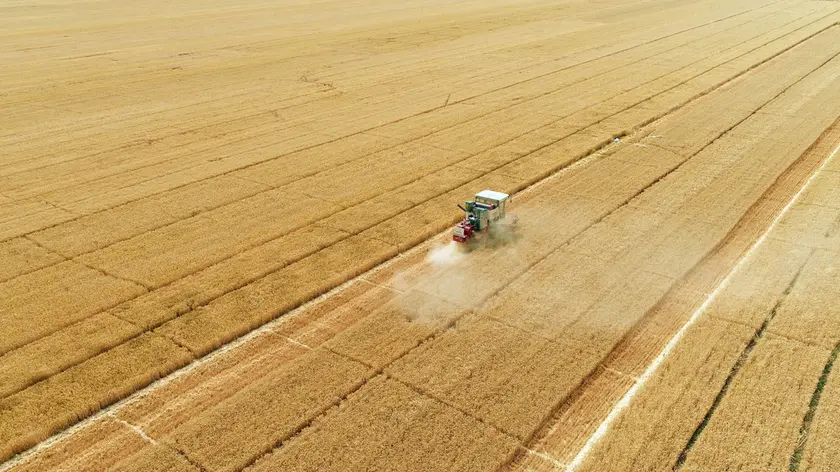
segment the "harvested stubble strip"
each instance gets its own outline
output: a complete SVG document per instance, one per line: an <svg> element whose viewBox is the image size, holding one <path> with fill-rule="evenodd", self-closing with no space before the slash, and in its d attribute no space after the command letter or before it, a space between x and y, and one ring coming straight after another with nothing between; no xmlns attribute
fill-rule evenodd
<svg viewBox="0 0 840 472"><path fill-rule="evenodd" d="M609 367L633 376L639 376L644 372L650 362L661 350L670 338L689 318L692 313L706 301L708 293L698 291L698 287L704 287L708 285L701 274L700 278L701 284L697 283L695 277L675 285L663 299L661 303L636 326L619 345L606 362ZM752 329L756 330L779 299L804 262L808 254L805 250L789 260L794 265L780 272L788 275L779 281L774 278L764 279L767 285L754 289L758 293L765 293L772 303L764 303L762 297L757 298L760 302L758 307L752 308L737 305L738 297L725 292L720 296L713 309L709 309L710 316L715 317L718 312L723 320L733 319L740 324L749 323L747 316L756 323ZM732 285L739 288L747 286L750 278L760 279L761 275L757 274L753 276L751 272L743 272L732 280ZM745 316L742 320L738 314L743 311Z"/></svg>
<svg viewBox="0 0 840 472"><path fill-rule="evenodd" d="M743 367L697 440L687 452L687 459L680 470L689 471L734 470L783 470L788 467L791 455L799 440L799 430L818 380L830 353L828 349L778 337L772 334L765 334L758 342Z"/></svg>
<svg viewBox="0 0 840 472"><path fill-rule="evenodd" d="M596 367L604 353L591 351L579 343L568 341L551 342L484 317L468 317L443 334L413 350L386 369L389 374L436 398L440 399L520 439L528 438L550 412L551 408L568 395L579 383L582 378Z"/></svg>
<svg viewBox="0 0 840 472"><path fill-rule="evenodd" d="M604 270L605 263L593 257L575 254L562 249L548 255L493 297L481 311L485 315L522 330L549 339L557 339L568 325L572 324L596 302L624 278L627 274L614 270Z"/></svg>
<svg viewBox="0 0 840 472"><path fill-rule="evenodd" d="M360 361L377 369L381 369L406 353L432 334L443 329L450 323L462 316L463 308L416 290L412 290L397 297L386 305L372 313L326 342L325 346L329 349Z"/></svg>
<svg viewBox="0 0 840 472"><path fill-rule="evenodd" d="M17 472L69 471L84 472L101 472L119 461L149 446L146 441L126 425L106 416L97 420L73 434L66 436L52 446L41 451L13 469Z"/></svg>
<svg viewBox="0 0 840 472"><path fill-rule="evenodd" d="M729 286L708 308L704 317L692 328L654 376L650 379L593 450L581 470L591 471L656 470L673 466L685 445L720 391L727 377L755 331L767 318L807 259L810 250L768 240L750 261L732 279ZM651 331L673 332L676 328L668 324L654 325L640 332ZM660 308L664 313L685 311L685 307L668 305ZM704 296L687 297L693 310L703 302ZM632 372L632 365L618 358L611 363Z"/></svg>
<svg viewBox="0 0 840 472"><path fill-rule="evenodd" d="M0 459L5 460L15 453L32 446L103 407L120 399L166 374L188 363L192 358L188 352L165 339L148 332L128 342L15 394L0 400Z"/></svg>
<svg viewBox="0 0 840 472"><path fill-rule="evenodd" d="M771 237L779 240L812 248L836 251L840 244L840 233L835 222L840 220L840 209L818 205L814 205L797 202L787 214L780 221L776 230Z"/></svg>
<svg viewBox="0 0 840 472"><path fill-rule="evenodd" d="M338 402L341 398L359 387L371 373L370 369L356 362L322 349L316 349L248 386L234 395L195 416L162 439L166 443L176 448L207 470L222 471L239 471L293 435L314 418Z"/></svg>
<svg viewBox="0 0 840 472"><path fill-rule="evenodd" d="M366 281L358 280L351 283L350 287L340 291L327 298L328 302L316 307L308 307L293 317L287 318L271 331L311 347L317 347L383 306L391 302L398 296L399 292L383 287L372 285Z"/></svg>
<svg viewBox="0 0 840 472"><path fill-rule="evenodd" d="M633 385L635 379L610 369L598 368L595 374L587 379L583 388L578 389L579 394L572 396L566 400L557 417L545 425L545 429L538 432L540 439L531 449L541 455L529 454L520 455L515 462L511 463L505 470L530 471L529 466L538 471L556 472L557 463L566 464L570 463L612 408L615 403L604 399L618 399Z"/></svg>
<svg viewBox="0 0 840 472"><path fill-rule="evenodd" d="M43 379L47 378L71 366L95 356L107 349L142 333L142 329L132 324L103 313L83 320L66 328L0 356L0 398L7 396Z"/></svg>
<svg viewBox="0 0 840 472"><path fill-rule="evenodd" d="M820 174L819 178L802 195L801 202L807 204L822 205L840 209L840 182L840 170L830 170L827 167L824 172ZM825 140L830 144L829 148L825 150L825 155L831 154L839 143L836 136L834 141ZM840 135L840 126L835 128L834 136ZM836 154L835 157L828 165L836 164L838 158Z"/></svg>
<svg viewBox="0 0 840 472"><path fill-rule="evenodd" d="M72 261L65 261L0 284L0 319L5 334L0 338L0 353L4 353L49 334L127 299L144 293L145 289L134 283L112 277ZM32 287L40 287L36 292Z"/></svg>
<svg viewBox="0 0 840 472"><path fill-rule="evenodd" d="M595 472L644 471L670 469L707 411L746 345L754 335L754 330L740 325L704 318L691 328L681 342L670 354L656 374L651 377L592 450L578 470Z"/></svg>
<svg viewBox="0 0 840 472"><path fill-rule="evenodd" d="M674 279L642 270L638 270L623 277L624 281L614 286L608 291L585 312L561 331L561 337L572 339L593 345L613 347L642 319L652 310L673 285Z"/></svg>
<svg viewBox="0 0 840 472"><path fill-rule="evenodd" d="M514 282L511 289L494 298L486 311L488 315L549 338L573 336L578 339L592 341L595 337L607 344L614 344L673 284L674 278L659 273L679 275L693 265L717 240L714 233L704 235L699 240L702 244L688 245L684 243L685 235L697 234L698 224L677 219L662 224L659 218L648 218L648 213L624 207L572 240L568 249L554 254L538 264L521 279ZM649 227L647 231L632 231L614 248L609 247L609 235L619 233L641 217L641 227ZM565 295L545 286L548 281L559 279L564 281ZM518 294L527 287L530 291L539 286L542 290L527 300ZM639 271L639 267L650 269Z"/></svg>
<svg viewBox="0 0 840 472"><path fill-rule="evenodd" d="M785 297L784 292L802 269L811 254L811 249L768 238L744 266L732 278L727 288L718 297L709 313L713 317L746 325L758 330L765 321L768 313Z"/></svg>
<svg viewBox="0 0 840 472"><path fill-rule="evenodd" d="M517 444L515 440L484 423L385 376L378 376L350 396L335 409L330 410L298 435L256 463L249 471L257 472L279 470L297 471L350 470L391 470L427 472L492 470L505 462L514 452Z"/></svg>

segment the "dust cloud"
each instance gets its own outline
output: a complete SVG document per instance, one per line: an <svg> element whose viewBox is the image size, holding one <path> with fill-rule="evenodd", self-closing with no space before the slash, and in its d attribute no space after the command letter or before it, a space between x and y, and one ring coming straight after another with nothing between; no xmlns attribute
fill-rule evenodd
<svg viewBox="0 0 840 472"><path fill-rule="evenodd" d="M426 262L437 267L445 267L453 265L462 260L465 256L464 250L458 247L461 243L451 241L447 244L439 243L432 248L427 255Z"/></svg>
<svg viewBox="0 0 840 472"><path fill-rule="evenodd" d="M466 310L477 305L498 283L500 260L508 267L512 259L518 258L516 243L521 235L510 225L498 225L493 231L479 235L469 243L458 243L450 239L436 242L425 255L423 262L396 274L390 285L402 293L397 306L399 311L411 322L435 325L446 324L457 318Z"/></svg>

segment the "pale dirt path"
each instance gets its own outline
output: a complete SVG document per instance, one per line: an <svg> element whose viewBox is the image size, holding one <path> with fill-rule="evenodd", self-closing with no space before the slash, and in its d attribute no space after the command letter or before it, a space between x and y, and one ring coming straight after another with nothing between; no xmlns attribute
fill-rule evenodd
<svg viewBox="0 0 840 472"><path fill-rule="evenodd" d="M38 128L9 134L3 142L24 159L10 165L6 210L15 229L19 210L38 216L22 226L54 225L55 195L84 212L108 210L86 224L6 241L26 256L11 256L13 284L37 284L60 268L145 288L150 292L104 313L108 301L88 300L75 315L79 321L41 338L21 329L32 340L1 358L17 393L4 400L14 449L31 444L93 412L340 283L428 237L452 220L447 206L488 185L513 192L582 157L581 165L517 202L527 222L514 254L481 253L451 268L429 267L420 255L400 259L399 281L390 268L356 281L344 291L270 329L272 333L197 367L214 375L184 375L97 420L38 457L76 469L114 463L149 443L155 445L121 465L237 470L303 429L306 434L270 461L309 461L315 469L336 458L305 450L323 440L306 425L370 424L391 419L360 417L362 405L396 397L395 416L405 403L422 402L417 420L442 438L472 431L442 449L415 458L408 445L423 441L421 431L406 429L406 420L389 423L389 434L406 440L376 447L409 447L400 457L419 467L439 455L438 467L469 467L456 452L471 444L486 445L468 454L502 463L535 457L554 466L570 459L610 401L590 403L592 384L618 394L670 327L633 344L675 283L686 293L711 282L732 258L724 254L705 277L682 286L695 263L720 253L719 241L735 239L734 254L768 219L764 213L742 228L738 222L836 116L813 103L833 98L834 6L818 2L743 3L712 17L694 17L670 31L638 27L657 16L647 4L603 5L600 20L613 19L626 48L610 49L622 42L568 42L602 26L574 2L563 5L578 17L548 34L545 5L514 10L522 25L498 24L458 5L440 24L466 17L476 21L475 38L453 41L452 30L406 25L401 37L410 43L349 61L340 70L299 81L326 94L314 101L289 95L291 125L270 123L277 113L221 116L222 133L243 149L268 149L266 156L219 167L214 157L201 168L179 154L182 147L198 158L208 151L203 133L189 133L160 159L135 168L136 157L87 156L40 152L50 146ZM445 349L463 349L459 336L478 336L470 346L492 335L515 346L474 361L484 380L461 378ZM101 122L139 130L137 121L91 116L55 140L75 146L87 139L102 139ZM456 97L458 110L416 100L454 76L474 81ZM273 71L271 61L222 62L229 85L248 82L249 70ZM606 149L607 158L586 157L593 149L652 120L674 115L627 143ZM403 184L372 178L371 170L382 163L414 163ZM516 298L523 288L507 288L486 307L487 296L516 283L531 290L567 295L524 304ZM418 374L409 355L419 341L436 339L444 359L429 351ZM305 137L303 154L290 165L271 157L293 151L276 132ZM150 213L140 232L130 223L115 240L98 225ZM389 112L400 107L370 98L397 91L405 104L421 104L407 119ZM290 195L301 210L299 223L265 211ZM205 109L249 112L238 92ZM541 50L554 44L567 48L570 63L556 60L556 48L523 61L521 48ZM683 104L758 65L742 79L682 111ZM594 333L587 319L613 323L611 312L632 310L630 319ZM97 427L138 437L142 440L102 444ZM786 127L796 127L787 148L760 144ZM346 144L357 162L330 173L331 152L343 157ZM232 223L251 213L251 224L267 234L242 235ZM150 124L198 110L191 105L159 116L137 115ZM109 75L84 81L79 90L96 97ZM328 409L343 398L353 407L338 424ZM327 158L321 171L294 175L295 166ZM171 223L160 219L160 207L183 196L194 199L169 210ZM643 230L608 258L624 228ZM274 38L250 45L267 52L290 46ZM67 105L79 113L98 110L97 98ZM21 440L15 424L35 421L43 425ZM720 193L746 178L751 182L737 198ZM43 369L20 384L21 365L44 365ZM56 358L54 348L78 342L77 353ZM233 190L215 204L201 201L221 188ZM385 8L379 20L418 13ZM363 381L379 374L393 378L359 390ZM83 176L114 163L121 173ZM427 223L418 233L402 234L418 217ZM334 94L337 79L360 93ZM408 196L419 192L432 200L423 208ZM370 83L388 71L393 88ZM338 446L359 432L352 428L336 436ZM126 73L123 84L159 69ZM801 80L820 95L814 98L796 88ZM547 386L540 379L568 376L567 382ZM53 71L73 83L74 67ZM244 8L242 26L261 15ZM78 245L92 234L102 235L102 243ZM387 460L363 455L356 466ZM354 26L363 30L372 17L360 15ZM490 18L513 11L494 4ZM498 278L481 272L485 266L499 267ZM147 366L120 364L139 355ZM130 100L114 106L131 116ZM53 244L63 256L59 265L49 249ZM50 311L50 299L29 310ZM17 106L26 107L26 81ZM84 163L77 179L65 173ZM317 133L305 116L319 117ZM552 220L564 231L546 233ZM478 59L463 69L465 53ZM476 305L484 308L453 323ZM694 11L674 1L674 11ZM346 112L360 117L349 127ZM206 187L186 190L193 180ZM722 143L739 151L728 156ZM485 76L474 71L493 64ZM26 192L48 196L33 201ZM218 97L219 87L202 92Z"/></svg>

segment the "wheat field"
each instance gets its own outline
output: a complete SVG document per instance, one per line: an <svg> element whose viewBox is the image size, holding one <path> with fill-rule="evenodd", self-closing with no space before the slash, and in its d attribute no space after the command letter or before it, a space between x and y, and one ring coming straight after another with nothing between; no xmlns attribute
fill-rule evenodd
<svg viewBox="0 0 840 472"><path fill-rule="evenodd" d="M840 156L840 2L820 0L532 0L450 1L318 0L148 2L56 0L0 3L0 287L0 471L321 471L325 470L508 471L749 470L831 471L837 468L838 375L833 368L840 346ZM508 193L518 224L506 242L465 252L454 248L448 229L464 216L457 206L485 188Z"/></svg>

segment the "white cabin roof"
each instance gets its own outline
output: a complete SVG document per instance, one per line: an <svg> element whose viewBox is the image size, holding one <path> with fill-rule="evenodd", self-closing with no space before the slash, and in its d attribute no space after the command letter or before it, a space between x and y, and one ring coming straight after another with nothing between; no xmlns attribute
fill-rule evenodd
<svg viewBox="0 0 840 472"><path fill-rule="evenodd" d="M507 199L509 195L507 194L490 190L484 190L476 194L476 198L485 198L490 200L501 201Z"/></svg>

